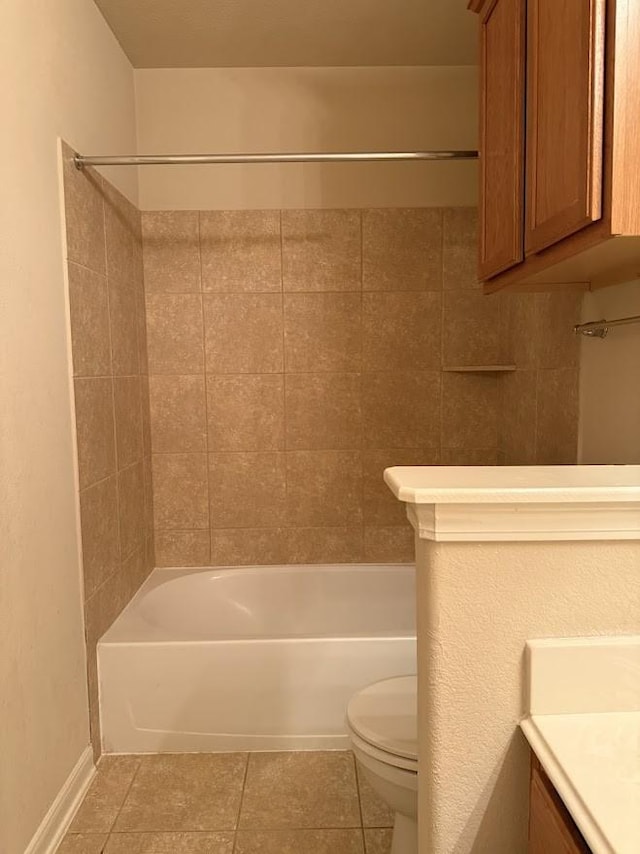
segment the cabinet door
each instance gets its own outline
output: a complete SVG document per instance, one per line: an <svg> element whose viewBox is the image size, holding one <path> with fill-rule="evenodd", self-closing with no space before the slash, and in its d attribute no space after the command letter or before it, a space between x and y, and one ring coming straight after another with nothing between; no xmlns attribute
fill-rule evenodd
<svg viewBox="0 0 640 854"><path fill-rule="evenodd" d="M602 178L604 106L603 100L605 0L529 0L528 5L526 192L526 224L525 245L526 255L542 250L600 218L602 213Z"/></svg>
<svg viewBox="0 0 640 854"><path fill-rule="evenodd" d="M493 0L482 7L480 38L481 69L480 96L480 198L479 269L480 279L487 279L523 261L524 201L524 163L525 44L526 0Z"/></svg>
<svg viewBox="0 0 640 854"><path fill-rule="evenodd" d="M589 850L586 845L571 824L571 819L566 815L563 807L559 806L549 790L548 786L535 767L532 771L530 793L529 841L529 854L589 854Z"/></svg>

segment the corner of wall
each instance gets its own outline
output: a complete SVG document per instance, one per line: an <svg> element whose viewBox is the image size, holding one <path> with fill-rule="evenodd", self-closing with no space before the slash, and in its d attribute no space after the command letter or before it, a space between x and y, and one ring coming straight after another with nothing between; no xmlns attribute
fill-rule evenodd
<svg viewBox="0 0 640 854"><path fill-rule="evenodd" d="M580 413L579 422L580 462L584 464L640 464L640 324L612 328L604 339L581 336L580 349ZM640 279L591 291L583 296L581 322L640 315Z"/></svg>

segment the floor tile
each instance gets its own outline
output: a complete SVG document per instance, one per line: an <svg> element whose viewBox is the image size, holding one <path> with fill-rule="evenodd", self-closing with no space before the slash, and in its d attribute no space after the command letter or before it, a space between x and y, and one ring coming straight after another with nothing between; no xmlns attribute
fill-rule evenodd
<svg viewBox="0 0 640 854"><path fill-rule="evenodd" d="M121 807L140 763L140 758L136 756L104 756L99 763L96 776L69 829L71 833L93 832L102 833L110 831Z"/></svg>
<svg viewBox="0 0 640 854"><path fill-rule="evenodd" d="M145 756L141 760L139 770L114 827L115 831L195 831L235 829L237 820L248 754L228 753L224 754L165 754Z"/></svg>
<svg viewBox="0 0 640 854"><path fill-rule="evenodd" d="M392 829L365 829L364 833L365 839L365 846L366 854L390 854L392 841Z"/></svg>
<svg viewBox="0 0 640 854"><path fill-rule="evenodd" d="M394 816L393 812L374 790L366 778L361 768L357 765L357 776L362 814L363 827L386 828L393 826Z"/></svg>
<svg viewBox="0 0 640 854"><path fill-rule="evenodd" d="M330 829L326 830L301 830L241 831L237 832L235 854L363 854L362 832L358 829Z"/></svg>
<svg viewBox="0 0 640 854"><path fill-rule="evenodd" d="M250 756L240 818L239 827L261 829L308 828L340 828L361 826L353 755L349 752L322 752L255 753Z"/></svg>
<svg viewBox="0 0 640 854"><path fill-rule="evenodd" d="M69 833L64 838L61 844L57 849L56 854L102 854L107 838L107 834L97 834Z"/></svg>
<svg viewBox="0 0 640 854"><path fill-rule="evenodd" d="M233 854L234 832L220 832L212 833L208 832L176 833L167 832L165 833L114 833L110 835L104 854Z"/></svg>

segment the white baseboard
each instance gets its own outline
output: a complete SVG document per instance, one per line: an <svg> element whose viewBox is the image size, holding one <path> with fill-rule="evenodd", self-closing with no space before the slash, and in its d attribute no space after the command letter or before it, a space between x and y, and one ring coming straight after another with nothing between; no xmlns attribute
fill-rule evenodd
<svg viewBox="0 0 640 854"><path fill-rule="evenodd" d="M87 747L80 757L74 768L58 793L55 799L27 848L24 854L54 854L73 818L96 772L93 760L93 755L91 747Z"/></svg>

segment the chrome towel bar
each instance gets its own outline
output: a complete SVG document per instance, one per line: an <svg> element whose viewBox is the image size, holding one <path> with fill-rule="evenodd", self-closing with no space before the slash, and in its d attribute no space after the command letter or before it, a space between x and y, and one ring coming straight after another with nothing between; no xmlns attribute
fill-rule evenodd
<svg viewBox="0 0 640 854"><path fill-rule="evenodd" d="M608 333L609 329L613 327L632 324L640 322L640 315L610 320L603 320L574 325L574 333L590 337L604 338Z"/></svg>

